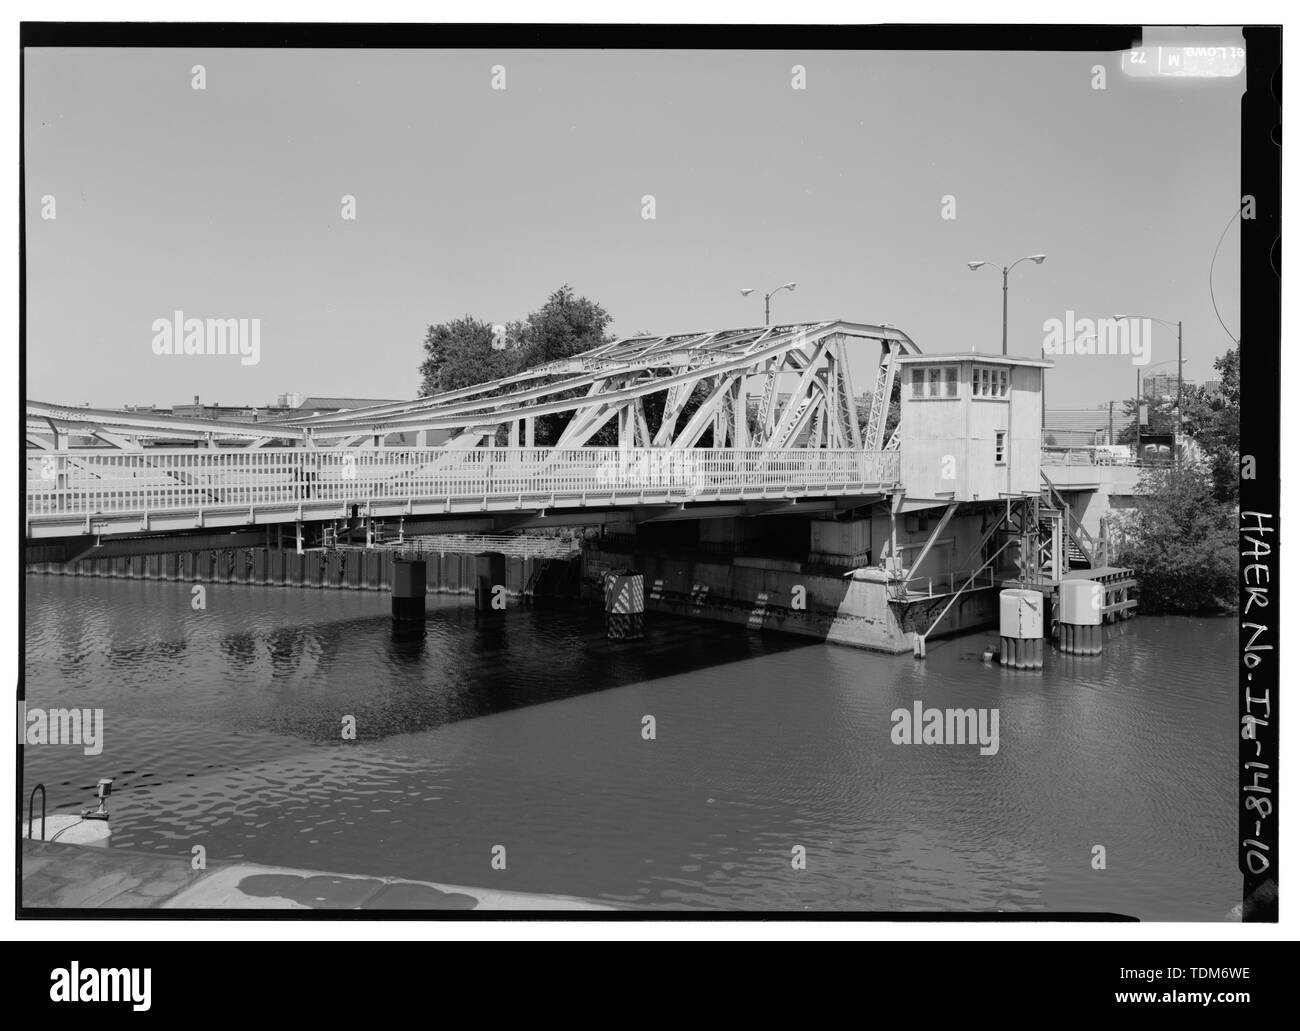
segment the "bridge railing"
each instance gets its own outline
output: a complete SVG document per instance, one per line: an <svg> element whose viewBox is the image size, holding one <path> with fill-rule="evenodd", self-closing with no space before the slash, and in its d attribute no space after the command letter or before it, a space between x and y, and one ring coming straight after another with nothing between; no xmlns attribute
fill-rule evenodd
<svg viewBox="0 0 1300 1031"><path fill-rule="evenodd" d="M1142 464L1133 455L1131 448L1100 446L1042 446L1042 464L1047 465L1131 466Z"/></svg>
<svg viewBox="0 0 1300 1031"><path fill-rule="evenodd" d="M1168 468L1174 463L1168 451L1162 454L1146 453L1136 458L1131 447L1111 447L1101 446L1042 446L1042 465L1053 466L1073 465L1111 467Z"/></svg>
<svg viewBox="0 0 1300 1031"><path fill-rule="evenodd" d="M326 501L354 503L376 500L592 494L667 493L678 499L722 493L854 492L895 485L899 478L899 452L803 449L784 451L713 449L507 448L434 449L392 447L367 449L161 449L141 451L38 451L26 455L26 505L28 514L157 512L166 510L232 508Z"/></svg>

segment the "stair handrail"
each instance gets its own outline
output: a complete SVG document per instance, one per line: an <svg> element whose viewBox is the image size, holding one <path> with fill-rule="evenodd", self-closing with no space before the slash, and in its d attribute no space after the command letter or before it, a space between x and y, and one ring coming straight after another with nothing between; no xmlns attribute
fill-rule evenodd
<svg viewBox="0 0 1300 1031"><path fill-rule="evenodd" d="M923 642L942 620L954 603L976 578L983 569L993 564L1000 555L1013 541L1007 540L996 550L982 566L975 570L959 590L953 594L938 616L932 623L927 631L921 637Z"/></svg>
<svg viewBox="0 0 1300 1031"><path fill-rule="evenodd" d="M1097 544L1081 522L1074 517L1071 507L1044 471L1040 467L1040 475L1048 490L1051 499L1063 513L1064 525L1067 534L1083 554L1090 567L1096 567L1096 562L1093 552L1097 549Z"/></svg>
<svg viewBox="0 0 1300 1031"><path fill-rule="evenodd" d="M29 800L28 823L28 840L32 839L34 826L33 817L34 802L37 790L41 791L42 805L42 832L40 840L46 841L46 804L47 798L44 783L39 783L33 787Z"/></svg>

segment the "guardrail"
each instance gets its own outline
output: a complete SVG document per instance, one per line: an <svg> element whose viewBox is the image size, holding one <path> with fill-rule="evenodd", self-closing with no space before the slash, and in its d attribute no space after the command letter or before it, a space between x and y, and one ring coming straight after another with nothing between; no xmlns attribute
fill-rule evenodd
<svg viewBox="0 0 1300 1031"><path fill-rule="evenodd" d="M1068 447L1052 446L1045 446L1041 448L1042 456L1042 464L1047 465L1127 466L1132 466L1138 464L1131 454L1125 455L1087 446Z"/></svg>
<svg viewBox="0 0 1300 1031"><path fill-rule="evenodd" d="M421 449L391 447L364 449L157 449L138 452L29 451L26 456L26 510L28 515L150 513L322 502L356 503L429 499L504 499L542 495L657 493L684 500L718 495L759 496L765 493L852 493L892 487L899 481L900 453L802 449L780 451L711 449L527 448Z"/></svg>
<svg viewBox="0 0 1300 1031"><path fill-rule="evenodd" d="M1111 466L1116 467L1169 468L1173 463L1172 457L1167 456L1135 458L1130 450L1127 454L1116 452L1107 447L1077 446L1042 446L1041 451L1043 465L1077 465L1103 467Z"/></svg>
<svg viewBox="0 0 1300 1031"><path fill-rule="evenodd" d="M967 589L996 586L999 581L992 571L981 568L977 573L970 570L950 572L933 576L921 576L895 582L893 589L897 598L910 601L949 596L965 583Z"/></svg>

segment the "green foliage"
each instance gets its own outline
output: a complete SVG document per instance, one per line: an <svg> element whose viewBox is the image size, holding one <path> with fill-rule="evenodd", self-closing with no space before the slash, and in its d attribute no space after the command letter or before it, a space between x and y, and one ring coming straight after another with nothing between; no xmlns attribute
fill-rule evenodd
<svg viewBox="0 0 1300 1031"><path fill-rule="evenodd" d="M612 318L602 306L576 294L567 284L554 292L540 309L530 314L512 339L513 351L517 360L517 370L563 359L597 346L609 339L606 330ZM539 416L536 423L536 443L540 446L552 445L557 442L573 414L566 412ZM617 443L617 427L611 423L602 428L589 442L596 445Z"/></svg>
<svg viewBox="0 0 1300 1031"><path fill-rule="evenodd" d="M462 318L428 327L424 341L425 359L421 365L421 396L459 389L515 372L515 359L509 352L493 348L494 335L493 326L467 315Z"/></svg>
<svg viewBox="0 0 1300 1031"><path fill-rule="evenodd" d="M607 341L606 331L612 317L602 306L577 295L567 284L554 291L541 308L529 314L525 320L512 322L495 331L492 325L470 316L428 327L424 342L425 357L420 367L420 397L455 390L509 376L531 366L566 358ZM539 416L536 425L537 445L553 444L571 417L570 413ZM596 444L613 432L608 426L591 441Z"/></svg>
<svg viewBox="0 0 1300 1031"><path fill-rule="evenodd" d="M1212 471L1205 462L1186 462L1180 469L1150 469L1143 475L1135 510L1119 528L1116 565L1132 567L1141 586L1141 610L1148 613L1197 613L1231 611L1237 606L1238 560L1236 546L1236 507L1216 497Z"/></svg>
<svg viewBox="0 0 1300 1031"><path fill-rule="evenodd" d="M899 423L901 416L901 391L902 377L900 373L892 385L890 401L886 411L881 441L882 448L888 443ZM870 413L871 399L870 395L860 395L855 401L855 414L864 443Z"/></svg>
<svg viewBox="0 0 1300 1031"><path fill-rule="evenodd" d="M683 430L710 394L710 387L706 380L696 384L682 405L675 423L675 434ZM648 426L652 434L656 433L662 424L666 400L666 390L646 395L642 400ZM711 427L700 437L699 446L709 446L713 440ZM756 428L754 420L750 420L750 432L753 433Z"/></svg>
<svg viewBox="0 0 1300 1031"><path fill-rule="evenodd" d="M577 297L571 287L566 284L554 292L540 309L530 314L518 330L518 335L513 341L518 358L518 368L525 368L565 358L597 346L606 341L606 330L612 318L602 306L583 297Z"/></svg>
<svg viewBox="0 0 1300 1031"><path fill-rule="evenodd" d="M1239 497L1240 457L1240 379L1239 362L1240 350L1239 345L1214 361L1221 380L1220 393L1212 396L1198 386L1195 397L1184 403L1184 425L1204 450L1208 459L1216 497L1224 501L1235 504Z"/></svg>
<svg viewBox="0 0 1300 1031"><path fill-rule="evenodd" d="M1240 402L1239 347L1235 347L1215 360L1214 366L1220 377L1221 387L1217 393L1211 393L1200 385L1185 385L1181 405L1182 433L1193 441L1206 460L1216 500L1235 504L1238 497L1240 466ZM1158 434L1174 433L1176 423L1175 399L1171 397L1148 401L1148 432ZM1122 415L1117 417L1116 443L1131 445L1134 441L1134 399L1125 399Z"/></svg>

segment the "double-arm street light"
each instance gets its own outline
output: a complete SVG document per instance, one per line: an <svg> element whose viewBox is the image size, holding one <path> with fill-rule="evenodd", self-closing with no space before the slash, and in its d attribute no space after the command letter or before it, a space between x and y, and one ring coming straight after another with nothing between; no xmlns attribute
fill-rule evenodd
<svg viewBox="0 0 1300 1031"><path fill-rule="evenodd" d="M1000 269L1003 277L1003 313L1002 354L1007 356L1008 350L1007 339L1008 279L1010 271L1022 261L1031 260L1037 264L1041 264L1046 258L1045 254L1026 255L1006 266L1000 266L995 263L986 261L972 261L967 263L969 269L973 272L986 265Z"/></svg>
<svg viewBox="0 0 1300 1031"><path fill-rule="evenodd" d="M795 282L789 282L764 294L765 308L765 325L770 325L770 300L772 296L782 290L787 290L794 291L796 284ZM742 288L740 291L743 297L755 292L750 288Z"/></svg>

